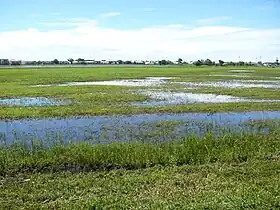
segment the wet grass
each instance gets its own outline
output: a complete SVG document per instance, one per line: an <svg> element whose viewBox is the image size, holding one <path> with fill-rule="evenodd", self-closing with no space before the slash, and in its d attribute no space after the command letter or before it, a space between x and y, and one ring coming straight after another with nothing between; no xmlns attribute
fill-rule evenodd
<svg viewBox="0 0 280 210"><path fill-rule="evenodd" d="M229 80L229 77L222 77L216 78L202 76L206 74L234 74L228 70L239 68L217 67L146 67L135 67L131 68L125 67L118 68L110 67L104 67L100 68L69 68L25 69L0 69L0 98L8 98L28 96L33 97L39 96L52 98L69 101L73 102L67 105L52 107L0 107L0 119L28 118L49 117L63 117L74 116L97 115L123 114L173 112L173 113L190 112L232 111L233 110L242 111L268 109L272 110L279 109L280 105L274 103L258 104L243 103L238 105L233 103L225 104L189 104L177 106L156 107L150 108L132 106L132 102L142 102L148 100L148 96L134 94L143 87L98 86L47 87L31 87L29 85L63 83L77 81L95 81L136 78L144 78L150 76L168 76L181 78L183 80L202 81L219 79L220 80ZM245 89L247 91L206 88L202 89L198 88L197 92L225 94L240 96L252 96L252 98L262 98L270 99L279 98L277 91L260 88ZM271 76L279 76L280 72L278 68L242 68L245 69L254 69L257 71L249 74L255 77L262 75ZM175 91L183 87L175 84L170 86L169 89ZM162 89L168 89L164 85ZM243 73L234 73L240 75Z"/></svg>
<svg viewBox="0 0 280 210"><path fill-rule="evenodd" d="M32 150L20 145L15 145L11 147L1 147L0 152L0 206L4 209L16 209L20 208L31 209L43 208L62 209L125 209L129 208L164 209L222 209L276 209L280 207L279 199L280 193L280 158L279 154L280 148L280 132L279 128L268 134L246 134L237 136L230 134L219 137L210 135L200 138L192 136L179 141L160 143L115 143L107 145L92 145L85 143L62 146L58 145L51 149L47 149L34 142Z"/></svg>
<svg viewBox="0 0 280 210"><path fill-rule="evenodd" d="M199 112L215 113L218 112L234 112L257 111L267 110L272 111L278 111L280 108L280 103L270 102L272 103L235 103L213 104L202 104L176 105L153 107L140 107L130 106L116 105L112 106L96 105L93 108L91 105L83 106L85 105L66 106L44 107L1 107L0 112L0 119L4 120L13 119L33 119L55 117L62 118L75 116L76 117L88 116L111 115L126 115L139 114L148 113L146 114L155 113L176 113Z"/></svg>
<svg viewBox="0 0 280 210"><path fill-rule="evenodd" d="M246 124L260 129L269 127L271 133L241 134L235 135L229 133L219 137L209 134L203 137L191 136L168 142L152 142L142 141L127 143L95 144L83 143L63 145L57 138L53 141L58 143L49 148L45 147L40 141L34 141L31 145L17 143L10 147L4 146L0 147L0 209L138 209L280 209L280 132L278 124L274 121L251 121ZM47 87L32 88L28 85L39 84L48 84L65 82L141 78L148 76L174 76L185 78L196 77L192 80L201 81L216 79L228 80L230 77L208 78L200 75L211 74L234 74L227 71L234 68L208 67L129 68L105 68L13 69L0 69L0 97L38 96L72 100L70 105L51 107L0 107L0 119L83 116L121 114L152 113L215 112L261 110L279 110L280 103L244 103L179 105L159 107L134 107L127 104L131 102L148 100L145 96L132 94L140 88L109 86ZM234 90L200 88L199 92L275 99L279 97L276 90L258 88ZM254 78L260 76L280 76L279 68L255 68ZM174 85L171 89L175 91L182 87ZM162 133L171 128L163 125Z"/></svg>
<svg viewBox="0 0 280 210"><path fill-rule="evenodd" d="M198 88L200 89L188 90L184 90L183 92L203 93L208 93L222 95L228 95L242 97L256 99L269 99L273 100L280 99L279 89L257 88L238 88L234 89L224 88Z"/></svg>
<svg viewBox="0 0 280 210"><path fill-rule="evenodd" d="M130 171L128 170L120 170L99 172L79 173L64 172L62 173L38 173L24 174L14 177L5 177L0 180L0 204L2 209L113 209L262 209L279 209L280 205L279 201L280 187L280 161L256 161L238 164L225 164L219 163L196 166L185 165L181 166L157 167Z"/></svg>
<svg viewBox="0 0 280 210"><path fill-rule="evenodd" d="M279 76L279 68L240 67L195 67L184 66L180 67L141 67L139 68L135 67L131 68L127 67L123 67L117 68L113 67L91 68L53 68L31 69L20 69L16 68L0 69L0 83L13 83L30 85L41 84L48 84L69 82L76 81L95 81L110 80L119 79L142 78L149 76L182 76L187 77L188 75L211 74L234 74L228 70L235 69L245 69L256 70L256 73L248 73L250 74L258 76L264 75L269 76Z"/></svg>
<svg viewBox="0 0 280 210"><path fill-rule="evenodd" d="M230 134L220 137L216 137L209 134L204 137L187 137L181 141L177 141L161 143L145 143L141 142L137 143L114 143L106 145L92 145L88 143L84 143L56 146L50 149L43 148L39 143L34 142L31 149L22 145L15 145L11 147L1 147L0 159L1 167L0 172L1 176L12 175L24 172L48 172L71 171L75 172L86 171L121 169L135 169L152 167L158 165L167 166L188 164L189 165L209 164L217 162L230 163L236 163L245 162L249 160L267 157L278 153L280 149L280 142L275 139L275 136L279 137L279 132L275 132L273 135L261 134L244 134L243 136Z"/></svg>

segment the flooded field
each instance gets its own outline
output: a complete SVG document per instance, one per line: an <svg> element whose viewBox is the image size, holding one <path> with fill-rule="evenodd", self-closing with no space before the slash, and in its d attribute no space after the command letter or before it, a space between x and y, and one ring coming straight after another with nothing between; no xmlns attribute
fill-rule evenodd
<svg viewBox="0 0 280 210"><path fill-rule="evenodd" d="M22 97L18 98L0 98L0 106L21 106L25 107L34 106L54 106L65 105L66 103L60 100L53 99L44 97Z"/></svg>
<svg viewBox="0 0 280 210"><path fill-rule="evenodd" d="M77 82L72 82L61 84L57 84L37 85L31 87L45 87L60 86L64 87L75 86L112 86L135 87L140 87L145 88L134 93L147 96L152 100L147 101L131 103L132 105L141 106L158 106L182 104L205 103L221 103L244 102L280 102L280 100L268 99L252 99L249 97L241 97L219 94L213 94L195 93L192 92L193 89L206 88L204 87L215 88L236 89L251 88L280 89L280 80L236 80L214 81L199 81L195 82L181 81L176 81L177 77L147 77L143 79L130 79L122 80ZM175 89L172 89L172 85L179 85L189 91L180 92ZM212 76L224 76L218 74L216 75L209 75ZM152 87L157 87L157 90L153 90ZM166 90L169 86L171 91ZM246 70L245 72L255 72ZM234 75L238 77L242 75Z"/></svg>
<svg viewBox="0 0 280 210"><path fill-rule="evenodd" d="M54 118L49 119L33 120L0 121L0 139L3 144L9 145L16 141L30 143L34 140L43 141L46 145L58 142L65 143L87 141L93 143L110 143L116 141L130 142L133 141L153 141L157 142L177 140L187 135L204 135L208 132L212 132L215 136L224 133L239 133L240 135L244 132L268 132L268 129L257 130L244 124L253 120L257 120L280 119L280 112L270 112L265 112L229 113L213 113L215 114L199 113L169 114L149 114L126 116L102 116L79 118L56 119Z"/></svg>
<svg viewBox="0 0 280 210"><path fill-rule="evenodd" d="M242 70L239 69L235 70L229 70L229 72L236 73L253 73L256 71L254 70Z"/></svg>
<svg viewBox="0 0 280 210"><path fill-rule="evenodd" d="M209 87L232 88L265 88L280 89L280 80L236 80L214 81L206 82L202 81L194 82L187 82L189 81L184 82L170 81L171 80L176 80L176 77L148 77L143 79L137 79L117 80L105 81L71 82L63 84L58 84L36 85L31 87L39 87L62 86L66 86L64 87L73 86L115 86L138 87L149 87L165 85L183 85L189 87ZM225 75L208 75L211 76L225 76ZM231 77L233 75L226 75ZM234 76L239 77L239 75Z"/></svg>
<svg viewBox="0 0 280 210"><path fill-rule="evenodd" d="M24 73L22 73L24 83L16 84L17 91L12 89L14 84L12 79L10 89L3 89L5 94L0 101L2 119L8 119L0 122L1 143L8 144L18 140L30 141L37 139L48 143L56 139L65 142L91 141L97 143L106 143L114 141L167 141L177 139L191 134L203 135L212 128L217 135L222 131L242 133L245 130L249 132L254 131L238 124L253 119L260 120L274 118L278 119L280 115L278 112L266 112L267 106L275 108L280 101L277 92L280 88L279 75L274 73L268 74L256 74L256 70L241 70L222 69L217 71L200 69L191 70L182 68L173 69L169 68L152 69L123 69L119 68L109 69L103 68L98 71L94 69L58 69L52 72L42 69L36 71L30 70L30 75L39 74L28 82ZM263 110L263 112L227 113L227 110L241 109L244 103L244 110ZM42 97L14 97L20 91L22 96L27 90L29 95L38 95L42 93ZM42 120L7 120L14 119L37 118ZM225 111L224 113L209 114L205 112L218 112ZM55 100L55 96L64 99L65 101ZM248 94L242 93L243 89L247 89ZM192 114L184 112L204 112ZM7 97L9 90L12 97ZM186 113L184 114L170 114L172 113ZM65 104L66 100L71 103ZM74 116L81 116L79 119ZM60 77L65 74L65 78Z"/></svg>
<svg viewBox="0 0 280 210"><path fill-rule="evenodd" d="M98 85L105 86L118 86L137 87L145 87L155 86L163 84L165 84L173 77L148 77L144 79L138 79L122 80L102 81L82 82L73 82L62 84L57 84L41 85L37 85L32 87L40 87L59 86L84 86Z"/></svg>
<svg viewBox="0 0 280 210"><path fill-rule="evenodd" d="M141 106L161 106L168 105L185 104L206 103L223 103L244 102L280 102L280 100L271 100L259 99L261 100L247 98L237 97L228 95L206 94L201 93L181 92L172 92L148 91L144 91L139 94L143 94L148 96L153 100L143 102L133 103L134 105Z"/></svg>
<svg viewBox="0 0 280 210"><path fill-rule="evenodd" d="M279 81L259 80L248 80L250 81L244 80L231 80L227 81L222 81L202 82L181 82L179 83L188 87L205 87L224 88L235 89L240 88L238 89L247 88L259 88L276 89L280 89L280 83Z"/></svg>

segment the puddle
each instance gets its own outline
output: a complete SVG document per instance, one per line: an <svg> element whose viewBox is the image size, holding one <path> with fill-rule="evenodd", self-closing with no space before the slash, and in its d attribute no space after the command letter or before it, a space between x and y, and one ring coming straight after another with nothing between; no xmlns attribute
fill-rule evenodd
<svg viewBox="0 0 280 210"><path fill-rule="evenodd" d="M240 75L236 74L238 75L232 74L214 74L210 75L206 75L204 76L217 77L229 77L244 78L251 78L256 76L250 75L246 75L238 74Z"/></svg>
<svg viewBox="0 0 280 210"><path fill-rule="evenodd" d="M83 82L73 82L62 84L41 85L36 85L31 87L39 87L58 86L78 86L97 85L116 86L126 86L131 87L135 86L136 87L155 86L163 84L165 84L169 81L167 80L173 79L173 77L148 77L144 79L135 79L121 80L103 81Z"/></svg>
<svg viewBox="0 0 280 210"><path fill-rule="evenodd" d="M151 87L155 86L175 84L180 85L186 85L190 87L211 87L234 88L271 88L276 89L280 88L280 81L276 80L234 80L227 81L205 82L184 82L168 81L177 78L171 77L148 77L144 79L136 79L120 80L104 81L82 82L73 82L62 84L39 85L31 86L34 87L38 87L61 86L80 86L95 85L116 86L139 87ZM213 76L218 76L216 75L210 75Z"/></svg>
<svg viewBox="0 0 280 210"><path fill-rule="evenodd" d="M190 90L195 89L202 87L223 88L235 89L250 88L263 88L280 89L280 81L276 80L235 80L221 81L199 82L184 82L168 81L177 78L173 77L147 77L143 79L135 79L119 80L105 81L83 82L73 82L62 84L56 84L56 86L71 86L94 85L103 85L135 87L158 87L162 90L154 91L151 90L138 92L138 94L149 96L155 100L145 102L137 103L133 103L133 105L142 106L157 106L195 103L219 103L242 102L280 102L280 100L272 100L243 98L234 96L226 95L207 94L186 92L166 92L162 89L167 89L173 85L182 85L186 89ZM55 86L55 84L51 85L36 85L35 87ZM248 71L246 70L235 70L238 71ZM210 75L213 76L218 76L216 75Z"/></svg>
<svg viewBox="0 0 280 210"><path fill-rule="evenodd" d="M65 103L60 100L52 99L44 97L23 97L19 98L0 98L0 106L26 106L24 107L31 106L51 106L64 105Z"/></svg>
<svg viewBox="0 0 280 210"><path fill-rule="evenodd" d="M206 94L194 93L187 93L181 92L183 93L173 92L164 92L148 91L146 92L142 92L142 94L144 94L148 96L153 99L158 100L156 101L151 101L136 103L135 105L153 106L170 105L181 104L202 103L220 103L237 102L244 100L242 98L225 95Z"/></svg>
<svg viewBox="0 0 280 210"><path fill-rule="evenodd" d="M231 80L234 82L239 82L254 83L271 83L280 85L280 80Z"/></svg>
<svg viewBox="0 0 280 210"><path fill-rule="evenodd" d="M183 104L204 103L222 103L243 102L280 102L280 100L267 100L263 99L259 100L246 98L238 97L227 95L208 94L198 93L175 92L166 92L148 91L144 91L140 93L148 96L152 99L154 99L155 100L142 102L133 103L133 105L142 106L154 106L175 105Z"/></svg>
<svg viewBox="0 0 280 210"><path fill-rule="evenodd" d="M242 80L234 80L230 81L226 81L208 82L181 82L181 84L192 87L206 87L225 88L233 88L231 89L238 88L264 88L279 89L280 87L280 83L269 84L261 83L264 81L260 81L259 84L247 82L246 80L242 81ZM254 79L253 81L255 81ZM268 79L267 81L269 81Z"/></svg>
<svg viewBox="0 0 280 210"><path fill-rule="evenodd" d="M0 121L0 143L10 145L14 142L23 141L27 143L33 140L40 140L48 146L56 141L64 143L86 141L92 143L110 143L116 141L124 141L128 142L135 141L164 141L177 140L187 135L203 135L208 131L214 131L217 135L223 131L227 133L233 132L241 134L244 132L267 132L267 130L257 131L249 129L244 123L254 120L275 119L280 119L280 112L272 112L267 111L263 112L231 113L216 113L212 114L206 113L161 114L147 114L128 116L98 116L86 118L53 119L31 120ZM159 124L167 123L171 121L180 121L181 123L175 126L159 126Z"/></svg>
<svg viewBox="0 0 280 210"><path fill-rule="evenodd" d="M238 73L253 73L256 71L254 70L229 70L229 72Z"/></svg>

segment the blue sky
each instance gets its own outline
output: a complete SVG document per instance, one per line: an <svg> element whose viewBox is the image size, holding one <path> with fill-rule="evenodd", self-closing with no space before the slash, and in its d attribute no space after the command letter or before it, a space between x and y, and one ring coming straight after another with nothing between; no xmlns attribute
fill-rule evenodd
<svg viewBox="0 0 280 210"><path fill-rule="evenodd" d="M62 43L55 36L60 37L67 37L72 40L76 40L80 37L85 39L88 38L88 34L96 35L95 39L100 39L99 42L106 42L102 37L108 37L114 33L118 36L129 37L129 34L135 34L135 40L129 40L135 44L137 35L140 42L150 42L157 40L152 37L161 36L163 41L167 42L172 46L176 45L178 40L176 36L184 35L181 45L187 42L189 45L193 45L193 49L201 49L201 56L209 56L216 53L215 59L218 53L222 54L229 51L228 49L215 48L218 39L223 39L226 33L235 33L247 29L251 30L238 37L229 37L239 43L241 47L245 42L246 37L252 37L257 44L266 39L272 39L267 45L271 45L270 55L266 57L272 57L279 54L275 47L279 45L277 33L280 26L280 0L168 0L155 0L151 1L145 0L139 1L117 0L12 0L0 0L1 9L0 18L0 45L1 43L1 36L6 48L0 48L0 56L11 56L15 49L27 49L33 52L35 47L30 47L23 44L16 44L9 39L9 37L18 37L18 39L23 39L23 34L34 39L41 40L44 36L49 46L43 45L46 49L50 50L52 45L56 43ZM78 49L74 42L68 45L62 44L55 50L61 51L64 49L69 48L72 53L77 52L86 56L95 56L101 53L96 52L92 52L85 46L84 50ZM155 52L162 52L161 57L168 56L159 46L153 45L155 47L141 53L138 57L154 58ZM112 47L111 53L106 52L104 55L111 58L119 57L126 57L125 53L128 49L122 49L117 45ZM202 49L201 44L208 40L207 44L212 46L213 50L212 54L208 50ZM205 37L198 40L195 32L190 30L202 30ZM50 52L48 56L44 51L39 58L45 56L49 58L51 54L62 58L63 53L59 54ZM193 58L197 57L200 52L198 51L193 54L178 49L178 53L184 53L189 54ZM98 45L97 41L93 43L88 44L101 50L102 46ZM212 29L218 31L215 40L211 34ZM172 39L162 36L163 31L167 34L174 36ZM176 26L178 31L167 27L171 25ZM251 42L252 52L257 50ZM147 33L142 33L142 29L148 29ZM123 51L115 55L112 51ZM19 54L19 56L28 59L31 55L27 57ZM103 50L108 51L108 45ZM239 52L235 51L234 58ZM196 39L194 43L189 39ZM51 34L50 39L46 34ZM250 57L258 56L254 54ZM75 36L72 34L75 30ZM156 29L160 26L160 30ZM151 36L151 39L146 37ZM4 38L7 39L4 43Z"/></svg>
<svg viewBox="0 0 280 210"><path fill-rule="evenodd" d="M98 19L101 26L128 29L126 28L149 27L155 25L178 24L192 25L197 25L197 20L219 17L230 17L224 21L217 21L217 24L224 24L232 26L261 28L274 27L280 25L279 5L278 0L203 0L155 0L151 1L145 0L141 1L115 0L39 0L0 0L2 9L0 15L0 31L23 29L34 27L44 29L45 26L40 23L58 21L64 18L81 18ZM106 13L121 13L117 18L100 18L100 14Z"/></svg>

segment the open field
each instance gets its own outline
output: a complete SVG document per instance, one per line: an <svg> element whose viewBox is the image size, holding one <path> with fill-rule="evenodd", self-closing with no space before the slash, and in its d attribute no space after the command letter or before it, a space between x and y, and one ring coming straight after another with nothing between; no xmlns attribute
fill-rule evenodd
<svg viewBox="0 0 280 210"><path fill-rule="evenodd" d="M280 209L280 131L279 126L280 110L280 68L182 67L80 68L0 69L0 209L187 209ZM240 72L230 70L246 70Z"/></svg>
<svg viewBox="0 0 280 210"><path fill-rule="evenodd" d="M63 84L70 82L81 82L104 81L120 79L143 79L146 77L175 77L168 81L203 82L229 81L240 79L230 76L233 75L243 76L245 74L253 80L277 80L276 78L280 76L280 70L276 68L249 68L255 70L253 73L233 73L229 71L234 68L204 67L199 68L193 67L177 67L139 68L135 67L131 68L104 68L64 68L54 69L50 68L46 69L0 69L0 98L35 97L48 97L67 101L68 103L61 106L25 107L11 107L7 106L1 107L0 116L3 119L19 118L60 117L94 115L127 114L144 113L167 112L177 113L188 112L246 111L251 110L261 110L265 109L278 110L280 103L273 103L269 101L264 103L245 102L237 103L234 101L227 103L202 103L171 104L168 106L159 106L141 107L133 105L134 102L140 102L149 101L149 94L140 94L136 91L150 90L152 87L144 86L88 85L62 86L38 87L32 87L36 85ZM161 84L161 86L153 86L154 89L167 90L175 92L210 93L229 95L239 97L247 97L250 99L279 99L278 88L280 85L276 82L272 88L255 87L249 88L233 88L214 86L196 86L190 89L186 84L179 83L171 84ZM267 81L262 82L264 83L256 85L266 85ZM236 84L242 87L243 84ZM212 75L221 75L216 77ZM251 84L257 83L253 81Z"/></svg>

